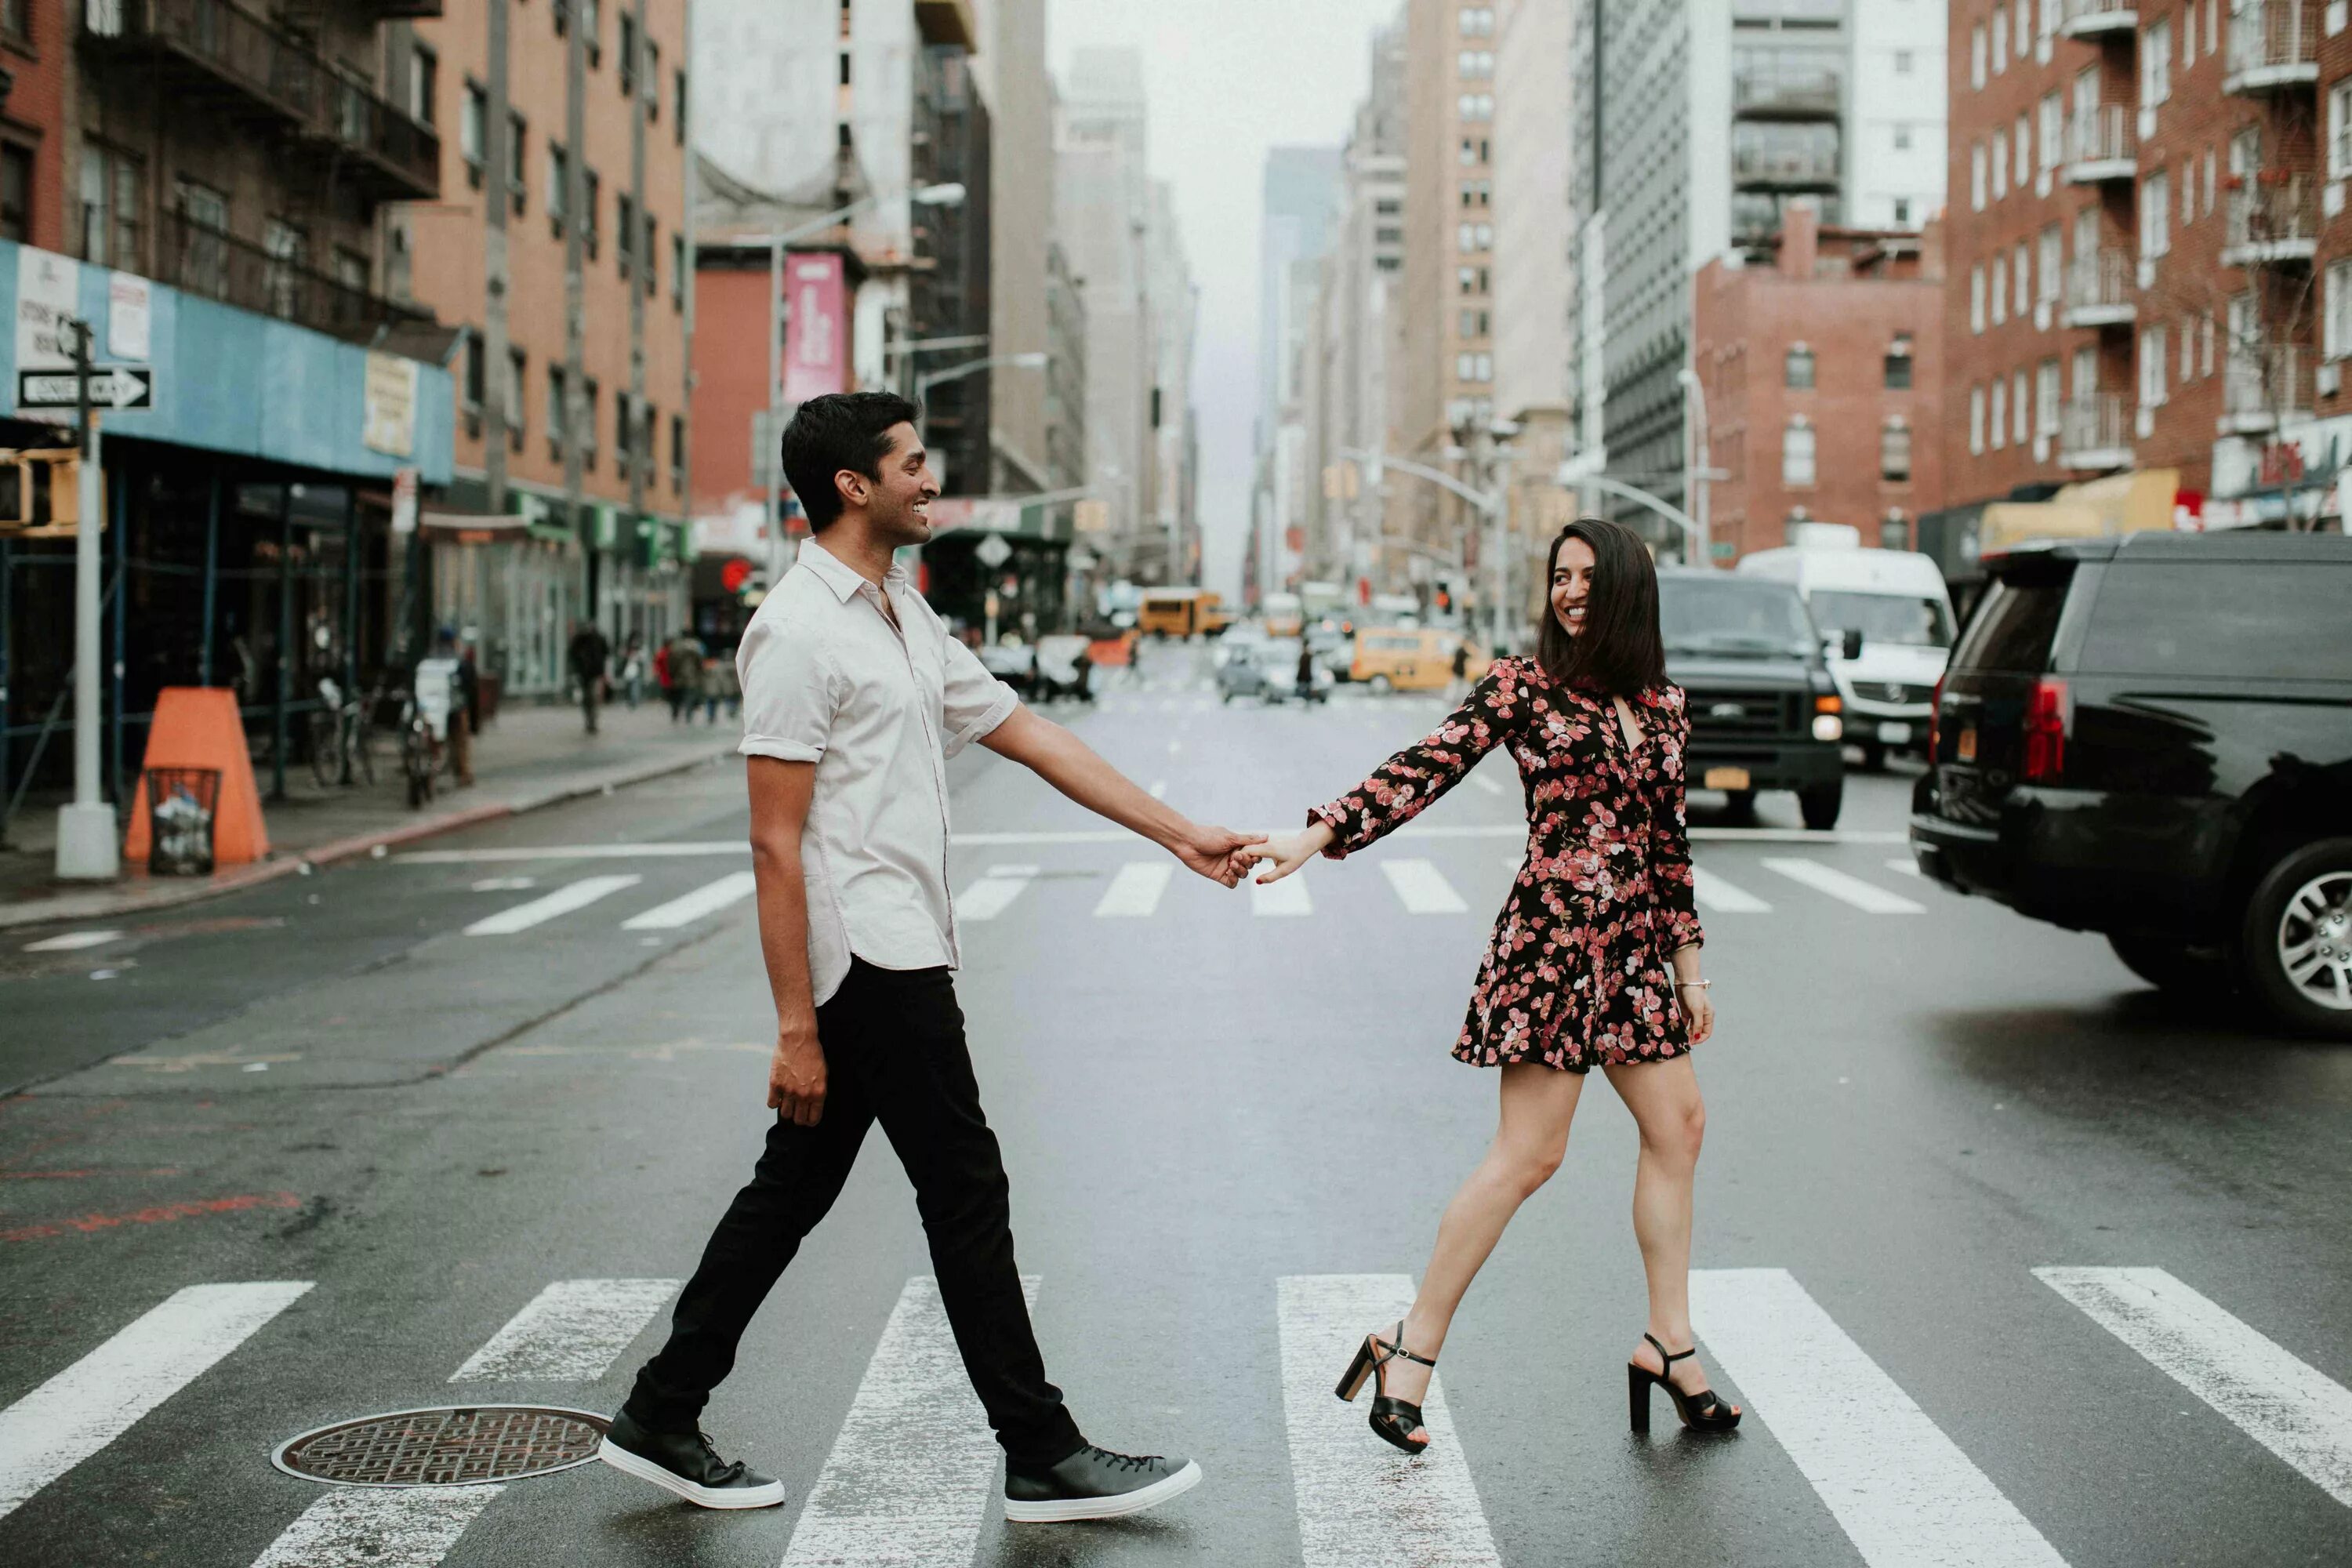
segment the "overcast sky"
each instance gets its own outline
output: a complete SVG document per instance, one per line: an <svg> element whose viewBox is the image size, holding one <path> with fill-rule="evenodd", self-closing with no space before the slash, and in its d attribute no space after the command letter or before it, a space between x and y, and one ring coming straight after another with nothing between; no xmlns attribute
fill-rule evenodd
<svg viewBox="0 0 2352 1568"><path fill-rule="evenodd" d="M1205 584L1234 595L1247 530L1253 421L1257 412L1258 218L1264 154L1274 144L1340 144L1366 86L1370 32L1399 9L1394 0L1049 0L1049 55L1058 74L1078 47L1129 45L1142 52L1150 105L1150 156L1154 175L1172 181L1185 246L1201 295L1193 400L1199 415Z"/></svg>

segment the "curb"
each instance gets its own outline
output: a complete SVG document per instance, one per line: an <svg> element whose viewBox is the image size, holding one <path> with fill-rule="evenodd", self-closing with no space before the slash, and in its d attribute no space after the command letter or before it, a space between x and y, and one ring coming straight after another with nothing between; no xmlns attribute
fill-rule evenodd
<svg viewBox="0 0 2352 1568"><path fill-rule="evenodd" d="M666 757L606 771L504 802L488 803L322 844L300 852L220 872L208 879L185 883L145 881L0 907L0 930L33 925L85 921L177 907L247 889L289 876L373 855L392 847L631 786L701 766L736 753L731 744L722 750Z"/></svg>

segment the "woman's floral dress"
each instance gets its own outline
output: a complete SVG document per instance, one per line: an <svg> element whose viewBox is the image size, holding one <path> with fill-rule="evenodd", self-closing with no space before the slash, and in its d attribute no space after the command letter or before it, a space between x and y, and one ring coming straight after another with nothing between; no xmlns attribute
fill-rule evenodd
<svg viewBox="0 0 2352 1568"><path fill-rule="evenodd" d="M1476 1066L1535 1061L1565 1071L1668 1058L1689 1050L1685 1025L1671 984L1670 954L1700 941L1685 818L1684 752L1689 731L1683 690L1668 684L1630 699L1644 737L1630 746L1609 698L1554 685L1534 659L1497 660L1460 707L1424 740L1397 753L1354 790L1310 815L1333 828L1332 859L1366 847L1419 815L1497 745L1507 745L1522 776L1530 822L1528 851L1487 948L1454 1057Z"/></svg>

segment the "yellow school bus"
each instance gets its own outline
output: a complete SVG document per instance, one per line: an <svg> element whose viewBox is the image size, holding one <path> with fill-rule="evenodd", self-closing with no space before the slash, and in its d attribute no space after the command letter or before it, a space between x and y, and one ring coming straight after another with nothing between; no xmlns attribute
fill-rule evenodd
<svg viewBox="0 0 2352 1568"><path fill-rule="evenodd" d="M1440 628L1364 628L1356 636L1350 679L1370 684L1376 691L1443 689L1451 680L1455 649L1467 642L1459 633ZM1474 681L1484 674L1492 660L1474 643L1469 643L1465 677Z"/></svg>
<svg viewBox="0 0 2352 1568"><path fill-rule="evenodd" d="M1137 630L1147 636L1185 637L1222 630L1226 622L1220 613L1218 594L1194 587L1152 588L1144 592L1137 615Z"/></svg>

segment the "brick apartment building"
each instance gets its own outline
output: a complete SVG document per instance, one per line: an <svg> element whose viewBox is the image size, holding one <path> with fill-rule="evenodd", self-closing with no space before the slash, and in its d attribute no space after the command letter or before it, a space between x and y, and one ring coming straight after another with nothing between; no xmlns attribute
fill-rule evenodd
<svg viewBox="0 0 2352 1568"><path fill-rule="evenodd" d="M2130 468L2178 469L2182 515L2200 515L2209 496L2233 498L2213 518L2251 521L2240 505L2310 467L2313 416L2347 409L2332 356L2352 353L2352 328L2324 331L2326 315L2352 313L2352 300L2326 299L2331 256L2352 248L2352 220L2342 216L2345 139L2352 121L2351 40L2343 5L2313 0L2199 0L2156 5L2109 0L1954 0L1950 7L1950 182L1946 326L1946 488L1956 509Z"/></svg>
<svg viewBox="0 0 2352 1568"><path fill-rule="evenodd" d="M1694 281L1693 361L1707 414L1706 460L1728 476L1709 489L1711 552L1719 563L1787 542L1788 524L1810 520L1851 524L1871 543L1910 549L1916 518L1943 504L1943 295L1940 225L1916 235L1822 228L1811 206L1788 208L1769 261L1742 267L1711 260Z"/></svg>

